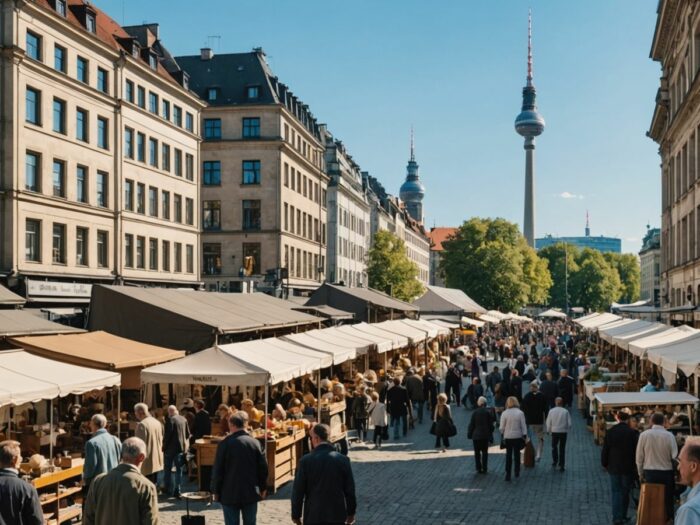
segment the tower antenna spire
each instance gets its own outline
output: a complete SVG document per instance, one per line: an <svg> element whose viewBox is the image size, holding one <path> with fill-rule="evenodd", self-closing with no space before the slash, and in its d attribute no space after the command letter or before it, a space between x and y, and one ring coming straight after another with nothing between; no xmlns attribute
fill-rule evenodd
<svg viewBox="0 0 700 525"><path fill-rule="evenodd" d="M410 161L415 161L415 151L414 132L414 128L412 124L411 126L410 141Z"/></svg>
<svg viewBox="0 0 700 525"><path fill-rule="evenodd" d="M528 48L527 71L527 86L532 86L533 74L532 44L532 23L531 8L528 14Z"/></svg>

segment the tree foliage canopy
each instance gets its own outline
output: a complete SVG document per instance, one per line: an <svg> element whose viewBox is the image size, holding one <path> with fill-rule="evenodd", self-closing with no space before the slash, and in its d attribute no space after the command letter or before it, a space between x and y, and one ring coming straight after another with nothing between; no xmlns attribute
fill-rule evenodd
<svg viewBox="0 0 700 525"><path fill-rule="evenodd" d="M368 253L368 272L369 286L399 299L410 302L422 294L424 290L422 283L418 280L419 270L416 264L408 258L404 241L388 231L379 231L375 234L373 246Z"/></svg>

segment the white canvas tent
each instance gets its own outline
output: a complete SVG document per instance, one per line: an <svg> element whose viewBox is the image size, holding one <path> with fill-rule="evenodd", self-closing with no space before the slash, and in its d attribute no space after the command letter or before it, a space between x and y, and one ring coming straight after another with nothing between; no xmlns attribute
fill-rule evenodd
<svg viewBox="0 0 700 525"><path fill-rule="evenodd" d="M647 337L669 330L671 327L663 324L654 322L645 327L639 328L633 331L622 334L612 336L612 344L628 352L630 343L642 338Z"/></svg>
<svg viewBox="0 0 700 525"><path fill-rule="evenodd" d="M599 330L599 334L602 339L608 343L612 343L612 337L617 334L626 333L647 325L649 324L648 322L634 319L622 319L602 326Z"/></svg>
<svg viewBox="0 0 700 525"><path fill-rule="evenodd" d="M355 329L354 325L345 325L341 326L335 327L335 331L341 334L345 334L353 338L359 338L362 340L374 345L378 353L383 353L392 349L394 346L393 340L387 335L382 336L374 333L365 332Z"/></svg>
<svg viewBox="0 0 700 525"><path fill-rule="evenodd" d="M577 319L575 322L579 324L582 328L587 329L593 330L598 328L609 323L619 320L622 317L615 314L607 313L602 313L598 315L589 319L581 320L583 319Z"/></svg>
<svg viewBox="0 0 700 525"><path fill-rule="evenodd" d="M334 328L327 328L325 329L317 329L304 332L306 334L310 337L329 343L347 348L355 349L357 355L365 355L374 345L366 339L349 335L345 333L339 332Z"/></svg>
<svg viewBox="0 0 700 525"><path fill-rule="evenodd" d="M381 328L378 324L359 323L349 326L354 330L358 331L362 334L375 334L379 336L389 338L392 342L392 349L397 349L407 347L409 344L409 339L404 335L388 331Z"/></svg>
<svg viewBox="0 0 700 525"><path fill-rule="evenodd" d="M479 320L466 317L462 317L461 319L461 323L476 327L477 328L483 327L486 323L485 321L481 321Z"/></svg>
<svg viewBox="0 0 700 525"><path fill-rule="evenodd" d="M402 335L408 338L410 344L418 344L426 340L426 334L424 330L420 330L414 327L401 322L401 320L391 320L378 323L373 325L385 330Z"/></svg>
<svg viewBox="0 0 700 525"><path fill-rule="evenodd" d="M560 311L553 309L548 309L538 314L536 317L543 318L555 318L566 319L567 315L564 313Z"/></svg>
<svg viewBox="0 0 700 525"><path fill-rule="evenodd" d="M459 323L454 323L450 322L440 319L429 319L429 322L435 325L446 328L450 330L454 330L459 329L460 326Z"/></svg>
<svg viewBox="0 0 700 525"><path fill-rule="evenodd" d="M349 360L355 359L358 353L356 346L345 346L337 345L331 342L323 341L313 337L305 333L285 335L281 339L304 347L327 353L333 356L333 364L337 365Z"/></svg>
<svg viewBox="0 0 700 525"><path fill-rule="evenodd" d="M500 323L502 319L499 317L494 316L490 314L482 314L478 317L482 320L493 324Z"/></svg>
<svg viewBox="0 0 700 525"><path fill-rule="evenodd" d="M655 347L669 344L686 338L697 330L684 326L680 327L674 327L662 332L646 337L642 338L630 343L628 348L630 353L641 358L645 358L648 350Z"/></svg>
<svg viewBox="0 0 700 525"><path fill-rule="evenodd" d="M421 330L425 332L427 338L431 339L438 336L440 330L434 325L432 325L424 321L403 319L400 322L416 329Z"/></svg>

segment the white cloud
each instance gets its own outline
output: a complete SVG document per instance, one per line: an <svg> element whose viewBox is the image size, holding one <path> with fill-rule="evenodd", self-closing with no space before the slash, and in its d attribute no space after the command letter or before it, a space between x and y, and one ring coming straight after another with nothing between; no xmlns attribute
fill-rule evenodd
<svg viewBox="0 0 700 525"><path fill-rule="evenodd" d="M583 199L584 197L583 195L575 194L572 193L567 191L561 192L563 193L558 194L559 197L565 199Z"/></svg>

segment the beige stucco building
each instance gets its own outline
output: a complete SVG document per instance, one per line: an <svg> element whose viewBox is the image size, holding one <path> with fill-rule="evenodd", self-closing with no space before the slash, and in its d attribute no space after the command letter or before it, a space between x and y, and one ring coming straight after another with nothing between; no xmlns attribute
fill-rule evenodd
<svg viewBox="0 0 700 525"><path fill-rule="evenodd" d="M649 134L659 145L662 170L661 279L660 287L661 307L685 308L689 311L670 314L675 321L693 321L691 311L700 299L700 246L697 239L700 234L700 194L698 156L700 144L700 83L697 79L700 71L700 12L697 2L686 0L662 0L658 7L658 17L651 50L651 58L661 64L661 78Z"/></svg>
<svg viewBox="0 0 700 525"><path fill-rule="evenodd" d="M316 289L326 277L327 197L328 177L324 170L323 145L319 126L308 107L273 75L260 48L248 53L214 55L210 49L203 49L200 55L177 58L177 62L189 73L191 87L209 106L202 112L202 256L203 260L202 277L209 290L239 291L251 281L255 281L255 287L280 294L288 289L297 294Z"/></svg>
<svg viewBox="0 0 700 525"><path fill-rule="evenodd" d="M160 42L157 24L122 28L100 10L79 0L37 0L32 2L1 0L0 22L3 50L0 59L0 169L0 270L10 286L37 302L87 302L91 283L126 282L167 285L196 285L199 274L199 163L198 154L199 112L204 105L188 89L187 78Z"/></svg>

